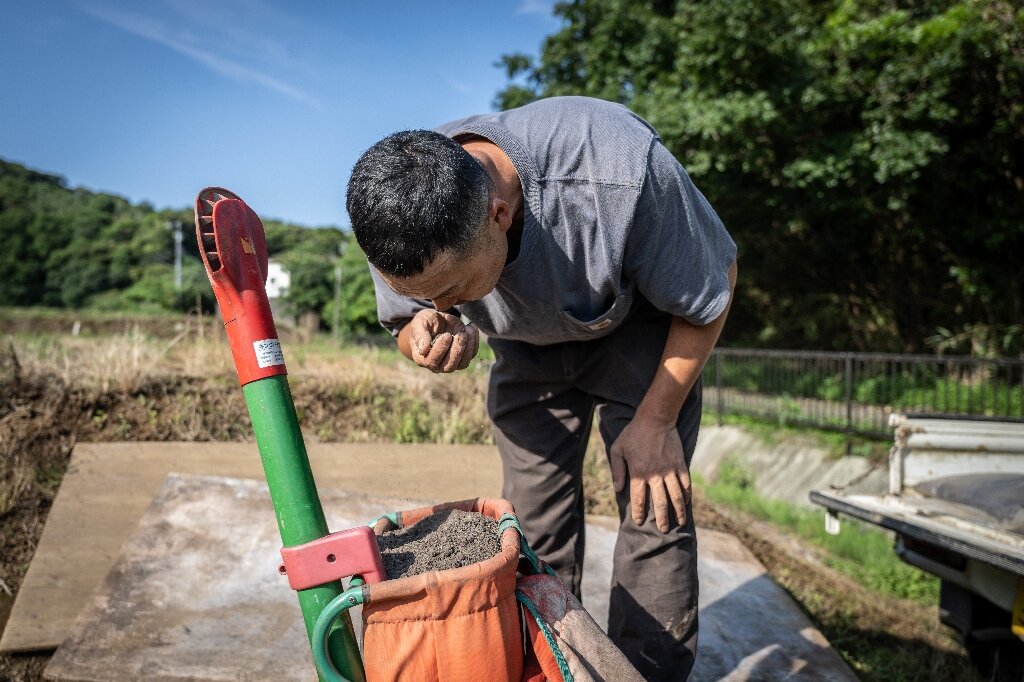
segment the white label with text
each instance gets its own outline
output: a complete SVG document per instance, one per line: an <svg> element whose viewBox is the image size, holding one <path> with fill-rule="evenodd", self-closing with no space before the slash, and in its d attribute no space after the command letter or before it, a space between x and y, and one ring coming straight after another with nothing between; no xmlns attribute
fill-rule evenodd
<svg viewBox="0 0 1024 682"><path fill-rule="evenodd" d="M277 339L266 339L253 342L253 344L259 367L262 368L284 364L284 359L279 340Z"/></svg>

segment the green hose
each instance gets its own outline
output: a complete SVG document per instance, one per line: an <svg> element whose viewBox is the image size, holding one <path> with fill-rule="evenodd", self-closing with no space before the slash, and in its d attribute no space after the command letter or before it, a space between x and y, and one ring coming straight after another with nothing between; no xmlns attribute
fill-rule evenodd
<svg viewBox="0 0 1024 682"><path fill-rule="evenodd" d="M328 640L334 621L350 608L364 603L365 595L365 589L362 579L357 577L352 580L348 589L328 603L316 620L311 637L311 648L315 665L321 678L326 682L352 682L335 667L328 650Z"/></svg>

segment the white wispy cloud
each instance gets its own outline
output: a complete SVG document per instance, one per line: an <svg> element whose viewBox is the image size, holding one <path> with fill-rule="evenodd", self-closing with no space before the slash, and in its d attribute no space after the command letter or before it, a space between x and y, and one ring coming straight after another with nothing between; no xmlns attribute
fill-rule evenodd
<svg viewBox="0 0 1024 682"><path fill-rule="evenodd" d="M473 88L464 82L453 77L449 74L441 74L441 76L450 88L461 94L468 94L472 92Z"/></svg>
<svg viewBox="0 0 1024 682"><path fill-rule="evenodd" d="M212 46L240 46L236 53L254 48L261 57L284 54L277 43L252 32L242 32L230 22L215 22L192 11L189 23L199 22L198 28L204 39L198 38L194 32L172 26L154 17L121 10L103 4L83 2L77 5L81 10L93 17L116 28L171 49L194 60L217 74L237 81L253 83L317 108L323 106L316 98L288 83L273 77L256 68L243 63L237 58L215 51ZM187 3L174 3L180 11L194 6Z"/></svg>
<svg viewBox="0 0 1024 682"><path fill-rule="evenodd" d="M531 14L549 17L553 14L554 0L523 0L520 4L516 11L517 14Z"/></svg>
<svg viewBox="0 0 1024 682"><path fill-rule="evenodd" d="M219 0L213 3L206 0L161 0L163 4L177 14L181 23L200 29L223 50L243 57L247 55L258 55L262 60L271 62L277 67L291 70L302 68L283 41L279 37L284 27L296 24L295 18L260 0ZM272 32L260 29L265 26L274 28Z"/></svg>

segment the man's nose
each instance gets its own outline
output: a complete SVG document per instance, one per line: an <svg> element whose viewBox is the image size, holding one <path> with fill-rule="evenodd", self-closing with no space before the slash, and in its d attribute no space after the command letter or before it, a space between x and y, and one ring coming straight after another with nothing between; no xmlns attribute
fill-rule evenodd
<svg viewBox="0 0 1024 682"><path fill-rule="evenodd" d="M454 305L455 301L454 297L445 297L447 298L432 299L431 301L434 306L436 310L444 312L450 309Z"/></svg>

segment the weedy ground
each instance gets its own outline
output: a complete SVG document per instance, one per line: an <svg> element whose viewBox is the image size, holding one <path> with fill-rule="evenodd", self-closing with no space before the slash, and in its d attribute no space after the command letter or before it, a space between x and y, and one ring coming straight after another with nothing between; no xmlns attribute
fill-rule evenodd
<svg viewBox="0 0 1024 682"><path fill-rule="evenodd" d="M153 335L154 324L104 329L101 335L68 335L22 323L13 334L0 339L0 624L21 584L76 441L172 441L252 440L246 408L219 325L209 320L177 318L165 323L174 329ZM864 680L970 680L973 675L962 649L938 623L932 584L915 571L893 569L887 538L851 539L846 549L829 545L805 528L801 513L758 498L749 485L750 472L727 471L717 481L695 481L695 513L699 524L736 534L756 555ZM479 360L467 371L441 377L411 366L387 344L339 342L315 334L285 333L282 338L300 422L306 441L492 443L485 407L487 363ZM595 432L583 467L587 513L616 515L608 467ZM41 679L47 655L0 656L0 679L18 682ZM858 554L849 548L868 544L872 554Z"/></svg>

